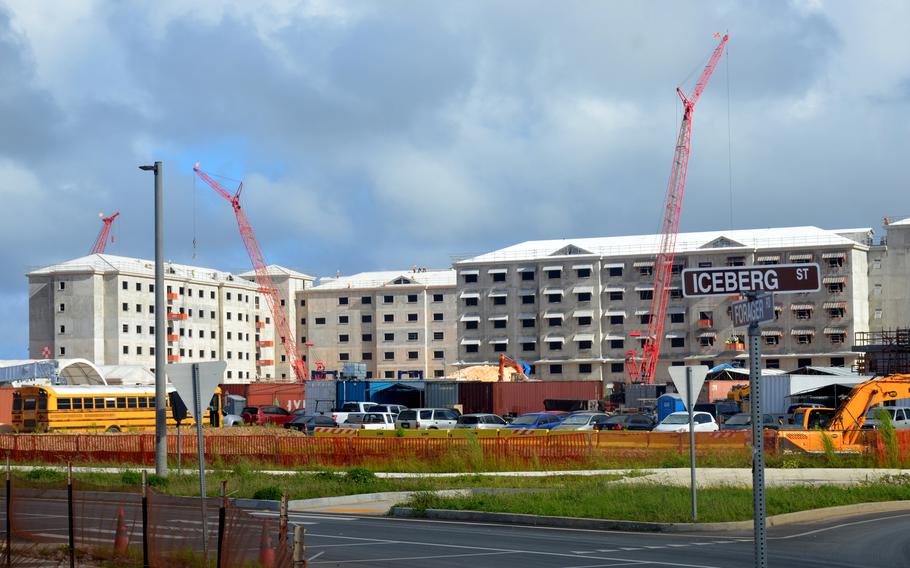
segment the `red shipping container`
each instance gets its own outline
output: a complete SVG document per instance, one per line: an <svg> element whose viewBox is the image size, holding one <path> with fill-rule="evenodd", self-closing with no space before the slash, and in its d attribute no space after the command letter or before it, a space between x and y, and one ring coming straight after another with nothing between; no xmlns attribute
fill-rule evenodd
<svg viewBox="0 0 910 568"><path fill-rule="evenodd" d="M458 384L458 401L462 408L462 413L466 414L481 413L487 413L491 412L493 406L492 401L492 382L466 381L460 381Z"/></svg>
<svg viewBox="0 0 910 568"><path fill-rule="evenodd" d="M291 412L305 407L305 385L300 383L250 383L248 384L227 384L221 385L223 393L246 397L248 406L256 406L275 405Z"/></svg>
<svg viewBox="0 0 910 568"><path fill-rule="evenodd" d="M12 405L14 389L7 387L5 388L0 388L0 425L10 426L12 419L11 415L12 411Z"/></svg>
<svg viewBox="0 0 910 568"><path fill-rule="evenodd" d="M599 381L554 381L489 383L492 385L493 413L500 415L513 414L518 415L530 412L544 411L544 400L550 399L569 400L601 400L603 393L603 382Z"/></svg>

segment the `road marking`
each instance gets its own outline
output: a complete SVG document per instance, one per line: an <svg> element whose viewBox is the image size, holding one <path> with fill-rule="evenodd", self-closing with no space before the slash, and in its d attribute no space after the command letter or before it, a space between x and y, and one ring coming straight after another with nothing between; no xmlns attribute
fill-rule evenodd
<svg viewBox="0 0 910 568"><path fill-rule="evenodd" d="M310 558L306 561L311 562L325 553L325 551L322 551L310 557Z"/></svg>
<svg viewBox="0 0 910 568"><path fill-rule="evenodd" d="M318 545L307 544L307 548L318 548L341 547L368 546L375 546L389 544L398 544L398 541L386 541L384 542L376 542L356 543L334 544L316 544ZM307 535L308 537L312 535Z"/></svg>
<svg viewBox="0 0 910 568"><path fill-rule="evenodd" d="M652 549L662 549L666 547L664 546L646 546L643 548Z"/></svg>
<svg viewBox="0 0 910 568"><path fill-rule="evenodd" d="M851 522L825 527L796 534L778 537L769 537L769 540L786 540L801 537L846 527L870 523L885 520L908 517L910 513L906 514L902 514L884 517L880 517L858 521Z"/></svg>
<svg viewBox="0 0 910 568"><path fill-rule="evenodd" d="M373 517L336 516L333 514L320 515L299 513L289 513L288 518L297 518L318 519L326 521L352 521L359 520L362 518L375 518ZM269 511L246 511L255 517L278 517L280 513Z"/></svg>
<svg viewBox="0 0 910 568"><path fill-rule="evenodd" d="M638 547L619 547L624 551L633 551L642 550L642 548Z"/></svg>
<svg viewBox="0 0 910 568"><path fill-rule="evenodd" d="M459 558L512 554L520 554L522 551L505 551L501 552L490 552L463 554L439 555L407 557L380 558L345 560L332 560L312 563L315 564L333 564L364 563L388 562L397 561L422 560L430 559Z"/></svg>
<svg viewBox="0 0 910 568"><path fill-rule="evenodd" d="M669 544L665 546L674 547L686 547L691 545L689 544Z"/></svg>

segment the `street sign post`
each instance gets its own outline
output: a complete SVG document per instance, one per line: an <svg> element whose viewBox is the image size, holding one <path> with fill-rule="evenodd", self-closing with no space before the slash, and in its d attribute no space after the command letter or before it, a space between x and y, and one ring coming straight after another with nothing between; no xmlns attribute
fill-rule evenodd
<svg viewBox="0 0 910 568"><path fill-rule="evenodd" d="M222 379L226 366L226 362L222 361L213 362L174 364L167 366L168 377L175 388L179 396L190 410L196 423L198 465L201 501L203 549L203 560L207 563L208 541L204 452L204 443L202 431L202 425L204 414L202 400L207 408L218 384Z"/></svg>
<svg viewBox="0 0 910 568"><path fill-rule="evenodd" d="M683 294L687 297L746 295L747 300L733 304L732 317L736 327L748 325L750 364L750 396L752 436L754 535L754 558L756 568L767 568L765 490L761 382L760 324L774 319L773 306L773 293L789 293L812 292L820 290L820 267L816 264L789 264L752 266L685 269L682 274Z"/></svg>
<svg viewBox="0 0 910 568"><path fill-rule="evenodd" d="M687 297L742 295L753 293L768 292L779 293L812 292L820 290L820 269L818 264L789 264L785 265L770 265L685 269L682 273L683 295Z"/></svg>
<svg viewBox="0 0 910 568"><path fill-rule="evenodd" d="M775 320L773 297L773 293L758 294L753 298L749 298L743 301L733 303L731 313L734 327L740 327L754 325L758 325Z"/></svg>
<svg viewBox="0 0 910 568"><path fill-rule="evenodd" d="M691 513L692 522L697 521L697 495L695 449L694 407L709 370L708 366L698 365L699 366L670 367L670 375L678 393L685 393L684 402L688 411L689 433L690 467Z"/></svg>

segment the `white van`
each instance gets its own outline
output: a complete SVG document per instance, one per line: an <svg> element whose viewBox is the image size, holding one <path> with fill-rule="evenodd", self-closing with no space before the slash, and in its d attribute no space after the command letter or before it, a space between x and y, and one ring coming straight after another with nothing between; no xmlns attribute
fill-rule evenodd
<svg viewBox="0 0 910 568"><path fill-rule="evenodd" d="M399 413L395 421L395 425L404 429L421 430L446 429L451 429L455 428L459 417L459 413L450 409L438 408L419 408L406 410Z"/></svg>

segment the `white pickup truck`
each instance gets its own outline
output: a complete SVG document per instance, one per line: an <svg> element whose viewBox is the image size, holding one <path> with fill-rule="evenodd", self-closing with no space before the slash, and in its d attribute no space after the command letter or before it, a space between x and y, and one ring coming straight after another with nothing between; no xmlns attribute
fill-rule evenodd
<svg viewBox="0 0 910 568"><path fill-rule="evenodd" d="M350 414L355 413L365 413L378 404L371 402L346 402L341 408L333 411L332 416L336 423L340 425L345 422Z"/></svg>

